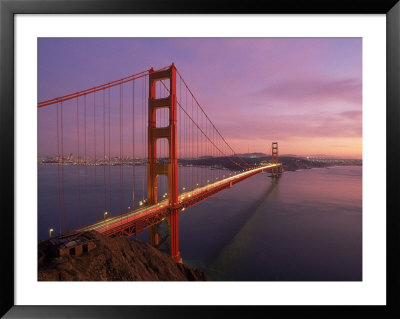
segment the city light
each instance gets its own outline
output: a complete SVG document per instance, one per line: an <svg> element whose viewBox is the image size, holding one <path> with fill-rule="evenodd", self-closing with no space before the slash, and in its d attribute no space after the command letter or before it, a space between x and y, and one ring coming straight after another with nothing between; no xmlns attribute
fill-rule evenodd
<svg viewBox="0 0 400 319"><path fill-rule="evenodd" d="M54 230L55 229L51 228L49 230L49 238L51 238L51 234Z"/></svg>

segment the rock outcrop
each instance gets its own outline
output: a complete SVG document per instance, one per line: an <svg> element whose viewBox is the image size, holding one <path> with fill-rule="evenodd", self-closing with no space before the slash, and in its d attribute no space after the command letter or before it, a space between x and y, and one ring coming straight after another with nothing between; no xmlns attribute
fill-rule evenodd
<svg viewBox="0 0 400 319"><path fill-rule="evenodd" d="M140 241L136 239L130 240L124 237L109 238L95 231L91 231L60 237L56 237L39 243L38 256L38 281L45 281L199 281L210 280L208 276L202 271L180 263L176 263L172 258L146 243ZM71 253L65 253L66 249L71 249Z"/></svg>

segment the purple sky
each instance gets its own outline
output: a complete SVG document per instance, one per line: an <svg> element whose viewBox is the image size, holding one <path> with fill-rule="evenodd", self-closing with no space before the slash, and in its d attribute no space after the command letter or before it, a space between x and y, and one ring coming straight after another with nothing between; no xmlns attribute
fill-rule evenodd
<svg viewBox="0 0 400 319"><path fill-rule="evenodd" d="M236 152L259 152L270 153L271 141L279 141L280 154L294 154L301 155L324 154L332 156L362 158L362 38L356 38L159 38L145 39L126 38L116 39L74 39L39 39L38 77L39 81L38 96L40 101L67 94L124 77L147 69L151 66L158 68L174 63L206 112ZM54 112L40 109L39 114L39 155L50 153L49 130L54 130Z"/></svg>

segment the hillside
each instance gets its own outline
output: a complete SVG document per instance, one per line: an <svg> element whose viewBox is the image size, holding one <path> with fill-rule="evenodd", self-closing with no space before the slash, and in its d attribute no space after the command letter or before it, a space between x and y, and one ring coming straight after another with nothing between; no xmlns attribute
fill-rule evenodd
<svg viewBox="0 0 400 319"><path fill-rule="evenodd" d="M149 245L136 239L130 240L124 237L109 238L95 231L91 231L78 234L55 238L40 242L38 252L38 281L45 281L198 281L211 280L201 271L180 263L176 263L172 258ZM90 243L82 253L78 251L79 245L75 255L69 255L59 256L59 249L71 243Z"/></svg>
<svg viewBox="0 0 400 319"><path fill-rule="evenodd" d="M257 157L248 157L244 159L234 156L230 157L217 157L203 158L195 160L190 160L181 159L178 163L184 166L202 166L220 169L238 170L238 164L242 166L242 168L252 167L263 162L267 163L271 160L271 156ZM284 156L280 156L279 160L283 165L284 171L295 171L299 169L305 169L327 167L333 166L362 165L362 160L356 159L309 159L300 157Z"/></svg>

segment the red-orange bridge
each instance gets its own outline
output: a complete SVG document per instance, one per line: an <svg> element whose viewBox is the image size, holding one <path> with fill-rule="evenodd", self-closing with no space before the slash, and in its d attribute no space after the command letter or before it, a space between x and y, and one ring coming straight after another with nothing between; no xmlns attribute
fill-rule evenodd
<svg viewBox="0 0 400 319"><path fill-rule="evenodd" d="M57 157L50 164L57 165L58 215L58 233L77 230L95 230L109 236L123 235L128 236L137 235L145 229L149 229L149 242L158 247L160 239L157 227L164 220L168 221L170 254L176 261L180 261L179 246L179 213L187 208L220 192L253 175L269 170L274 177L283 170L278 158L278 143L272 142L271 161L251 165L244 159L236 154L207 115L173 64L163 69L146 71L82 91L38 103L39 110L45 110L52 106L55 111L57 134L48 133L56 136ZM74 165L77 181L76 198L79 219L84 226L68 230L68 209L66 205L65 178L71 179L64 167L68 165ZM113 207L110 171L110 166L118 166L120 171L119 180L120 208ZM138 198L135 171L136 165L146 165L146 177L141 176L144 194L145 178L147 186L146 197ZM87 179L90 166L94 169L95 210L90 212L88 204L91 184ZM125 186L128 174L131 179L132 196L126 200ZM179 180L179 168L188 170L186 180ZM161 198L158 189L164 180L166 191ZM191 170L196 166L211 167L200 172ZM110 216L111 210L118 213ZM166 176L162 182L160 176Z"/></svg>

